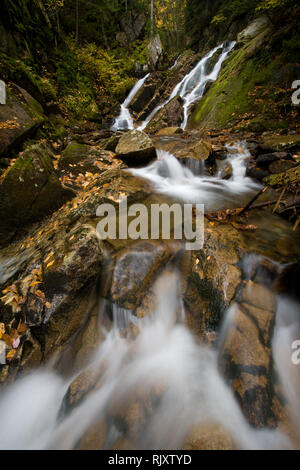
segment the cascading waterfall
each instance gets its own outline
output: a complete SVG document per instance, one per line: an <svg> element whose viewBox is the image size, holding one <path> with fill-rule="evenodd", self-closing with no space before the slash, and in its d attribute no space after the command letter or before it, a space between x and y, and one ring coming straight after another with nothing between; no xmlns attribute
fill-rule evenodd
<svg viewBox="0 0 300 470"><path fill-rule="evenodd" d="M222 64L233 48L236 42L225 42L221 45L216 47L204 57L188 75L186 75L180 83L176 85L169 98L164 102L156 107L138 128L140 130L144 130L160 109L167 105L171 100L177 96L179 96L183 99L184 119L181 126L184 130L187 124L189 111L191 105L202 97L208 82L216 80L220 71ZM218 59L211 72L207 72L207 68L212 58L218 51L222 51Z"/></svg>
<svg viewBox="0 0 300 470"><path fill-rule="evenodd" d="M138 92L142 87L150 74L148 74L137 82L134 86L126 99L121 106L121 111L118 117L116 118L111 130L115 131L120 130L127 130L134 129L134 123L129 111L128 107Z"/></svg>
<svg viewBox="0 0 300 470"><path fill-rule="evenodd" d="M144 130L160 109L167 105L174 97L179 96L183 99L184 119L181 126L184 130L187 124L190 106L202 97L208 83L217 79L220 70L223 63L235 45L235 42L225 42L221 45L216 47L203 58L194 68L190 73L185 76L181 82L176 85L168 99L159 105L153 110L142 124L137 129ZM142 87L150 74L139 80L133 88L124 102L121 106L121 111L119 115L116 119L111 129L114 131L121 130L134 129L134 122L128 107L138 92ZM222 51L212 71L208 72L207 69L211 60L218 51ZM178 58L171 68L172 69L177 66Z"/></svg>
<svg viewBox="0 0 300 470"><path fill-rule="evenodd" d="M143 427L143 431L138 433L135 444L142 449L180 449L190 428L216 422L231 435L236 446L241 449L274 449L289 448L291 444L286 436L279 431L265 430L254 430L247 422L243 415L230 387L226 384L218 369L218 350L198 344L184 323L175 316L180 299L179 290L180 276L173 270L162 275L157 281L154 288L157 306L150 317L138 321L140 332L135 341L129 341L120 334L120 330L116 325L109 331L91 361L92 365L103 371L100 385L64 417L57 419L64 396L72 379L66 380L49 370L38 371L20 380L3 394L0 404L0 414L5 426L0 427L0 449L72 449L96 419L106 416L112 405L118 409L127 403L128 397L134 397L137 391L159 390L156 404ZM282 346L289 338L286 333L287 326L281 317L284 309L279 305L279 320L276 327L274 341L282 382L286 377L286 362L290 359L280 356ZM121 432L111 419L104 448L110 448ZM299 306L290 304L290 328L295 327L295 315ZM297 396L297 386L288 382L289 396Z"/></svg>
<svg viewBox="0 0 300 470"><path fill-rule="evenodd" d="M199 166L194 166L187 167L172 155L162 150L157 150L157 160L145 168L130 170L132 174L145 178L153 184L157 192L182 200L189 203L204 203L207 210L220 208L224 206L235 205L249 199L254 192L259 190L260 186L245 176L246 170L246 163L250 156L250 154L246 147L245 143L237 143L233 146L227 146L228 154L226 161L232 165L232 177L228 180L224 180L219 176L211 177L199 173Z"/></svg>

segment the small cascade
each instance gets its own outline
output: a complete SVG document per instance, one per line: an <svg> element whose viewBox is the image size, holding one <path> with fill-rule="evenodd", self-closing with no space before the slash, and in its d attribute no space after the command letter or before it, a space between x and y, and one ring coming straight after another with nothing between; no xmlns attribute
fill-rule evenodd
<svg viewBox="0 0 300 470"><path fill-rule="evenodd" d="M112 131L123 130L127 130L134 129L134 123L129 111L128 107L138 92L142 87L150 74L148 74L137 82L134 86L126 99L121 106L121 111L119 115L116 119L111 129Z"/></svg>
<svg viewBox="0 0 300 470"><path fill-rule="evenodd" d="M224 180L219 176L209 176L205 175L205 162L192 161L189 158L186 165L177 160L175 156L163 150L157 150L157 161L144 168L130 170L132 174L138 175L150 181L154 186L156 191L188 203L196 203L205 204L206 210L214 210L230 206L235 207L239 203L247 202L252 195L259 190L260 186L249 178L245 176L246 170L246 163L250 156L250 154L244 143L237 143L233 146L227 146L228 153L227 160L232 166L233 171L230 179Z"/></svg>
<svg viewBox="0 0 300 470"><path fill-rule="evenodd" d="M141 449L181 449L189 429L209 423L218 423L231 435L236 446L240 449L278 449L290 447L289 439L277 430L256 430L248 424L232 391L220 373L218 365L218 350L198 343L183 322L176 317L180 292L179 286L180 274L173 271L162 275L158 280L155 291L157 305L148 321L140 325L140 333L134 342L128 341L114 328L108 333L92 359L93 367L103 371L101 381L97 387L64 416L60 414L63 399L73 378L65 379L50 371L38 371L20 380L4 392L0 404L0 414L6 424L0 430L0 449L73 449L94 422L97 416L98 421L111 413L112 407L117 410L127 403L128 397L150 397L149 392L154 393L153 409L143 424L142 432L137 434L135 445ZM284 360L280 356L283 341L289 347L291 328L295 327L295 315L299 306L283 301L278 312L279 318L275 332L275 357L284 386L288 387L291 404L299 388L289 382ZM122 431L116 428L116 420L107 421L107 430L103 448L110 448ZM283 318L286 304L288 318ZM229 322L231 313L227 313ZM223 330L227 327L226 321Z"/></svg>
<svg viewBox="0 0 300 470"><path fill-rule="evenodd" d="M222 64L233 48L236 42L226 42L215 48L200 61L190 73L186 75L180 83L176 86L168 99L154 109L143 123L139 126L138 130L144 130L157 113L173 99L177 96L180 96L184 102L183 109L184 107L184 120L181 126L184 130L186 128L190 106L196 101L200 99L203 95L206 87L208 83L216 80L220 71ZM221 52L219 57L211 72L208 70L210 62L218 51Z"/></svg>

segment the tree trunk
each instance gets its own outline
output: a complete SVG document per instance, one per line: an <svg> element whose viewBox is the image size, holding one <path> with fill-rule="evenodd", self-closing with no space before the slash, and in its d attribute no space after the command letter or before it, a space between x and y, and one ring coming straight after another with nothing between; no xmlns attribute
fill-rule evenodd
<svg viewBox="0 0 300 470"><path fill-rule="evenodd" d="M76 0L76 26L75 41L76 45L78 45L79 37L79 0Z"/></svg>
<svg viewBox="0 0 300 470"><path fill-rule="evenodd" d="M150 16L151 20L150 18L151 23L150 30L150 35L151 39L153 37L154 29L154 0L151 0L150 12Z"/></svg>

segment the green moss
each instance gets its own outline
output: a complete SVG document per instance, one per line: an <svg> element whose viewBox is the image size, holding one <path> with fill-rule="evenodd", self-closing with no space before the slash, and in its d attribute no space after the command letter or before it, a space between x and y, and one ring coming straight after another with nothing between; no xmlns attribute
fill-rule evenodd
<svg viewBox="0 0 300 470"><path fill-rule="evenodd" d="M217 80L211 87L208 92L198 104L191 118L191 127L201 127L222 128L237 125L239 129L249 130L257 132L287 128L292 119L291 112L291 102L289 90L282 89L280 80L286 80L283 68L284 56L274 57L262 46L264 31L258 36L231 53L229 57L225 62ZM286 70L286 75L290 75L290 70Z"/></svg>
<svg viewBox="0 0 300 470"><path fill-rule="evenodd" d="M67 167L72 164L77 164L85 156L86 156L90 148L88 145L75 143L76 142L71 142L64 151L60 159L59 163L60 167L68 168Z"/></svg>

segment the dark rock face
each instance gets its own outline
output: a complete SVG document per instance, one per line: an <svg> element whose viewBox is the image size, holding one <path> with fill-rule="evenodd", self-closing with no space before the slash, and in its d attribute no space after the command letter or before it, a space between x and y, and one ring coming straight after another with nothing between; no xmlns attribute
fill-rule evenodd
<svg viewBox="0 0 300 470"><path fill-rule="evenodd" d="M257 180L259 181L263 181L264 178L270 174L267 171L263 170L260 169L256 167L255 163L250 163L247 168L246 172L246 176Z"/></svg>
<svg viewBox="0 0 300 470"><path fill-rule="evenodd" d="M43 145L35 145L30 147L18 158L16 162L5 175L0 184L0 214L1 224L0 228L1 242L7 241L12 233L19 227L28 223L33 222L47 215L57 209L69 199L74 197L75 193L61 184L53 169L51 161L51 153L47 147Z"/></svg>
<svg viewBox="0 0 300 470"><path fill-rule="evenodd" d="M146 130L151 133L155 133L161 129L165 127L180 127L184 117L183 108L183 100L179 97L174 97L169 103L162 108L150 122L147 127Z"/></svg>
<svg viewBox="0 0 300 470"><path fill-rule="evenodd" d="M286 152L274 152L276 153L262 154L261 154L257 157L256 162L258 166L262 167L266 166L266 167L271 163L278 160L288 158L289 154Z"/></svg>
<svg viewBox="0 0 300 470"><path fill-rule="evenodd" d="M24 90L18 87L14 87L13 91L7 89L7 104L0 106L0 157L5 154L18 145L26 138L30 136L44 121L42 106Z"/></svg>
<svg viewBox="0 0 300 470"><path fill-rule="evenodd" d="M146 22L145 13L140 13L136 11L130 10L125 17L121 19L121 26L124 33L128 42L132 42L140 37L144 29Z"/></svg>
<svg viewBox="0 0 300 470"><path fill-rule="evenodd" d="M192 51L187 51L178 58L178 62L176 68L169 70L167 75L165 71L156 71L149 76L144 85L139 91L128 108L134 113L135 121L142 121L146 119L156 106L168 99L173 89L195 65L199 59L199 56L195 55Z"/></svg>
<svg viewBox="0 0 300 470"><path fill-rule="evenodd" d="M138 115L140 114L149 102L153 97L155 93L157 88L157 84L149 80L150 81L147 80L144 85L140 90L131 103L129 107L131 111L132 111Z"/></svg>

